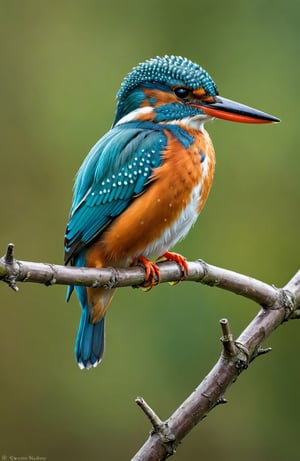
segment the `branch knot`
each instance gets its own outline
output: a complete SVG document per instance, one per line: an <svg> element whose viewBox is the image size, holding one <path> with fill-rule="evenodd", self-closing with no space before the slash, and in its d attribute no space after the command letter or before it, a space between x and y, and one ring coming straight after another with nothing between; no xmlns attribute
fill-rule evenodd
<svg viewBox="0 0 300 461"><path fill-rule="evenodd" d="M16 282L19 272L19 266L18 262L14 259L14 244L10 243L7 248L5 255L0 259L0 261L4 267L1 270L0 275L0 279L9 285L10 288L17 292L19 290L16 284Z"/></svg>
<svg viewBox="0 0 300 461"><path fill-rule="evenodd" d="M152 425L152 429L150 433L151 437L156 434L160 437L162 443L165 447L166 453L168 457L173 455L175 453L177 444L175 435L171 431L169 426L168 421L162 421L154 411L147 403L142 397L136 397L135 401L146 415L150 421Z"/></svg>
<svg viewBox="0 0 300 461"><path fill-rule="evenodd" d="M284 321L288 320L295 310L297 309L295 297L293 293L288 290L284 289L282 289L281 291L280 289L281 306L284 307L285 311L285 316Z"/></svg>

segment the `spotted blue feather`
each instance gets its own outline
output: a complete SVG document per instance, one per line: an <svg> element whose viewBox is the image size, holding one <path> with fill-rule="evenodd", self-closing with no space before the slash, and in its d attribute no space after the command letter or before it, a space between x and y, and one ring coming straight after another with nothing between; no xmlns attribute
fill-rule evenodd
<svg viewBox="0 0 300 461"><path fill-rule="evenodd" d="M92 241L109 225L112 220L126 209L136 196L142 193L147 186L154 168L158 167L162 161L162 153L166 146L167 140L162 128L155 126L148 129L139 127L138 123L131 122L124 125L116 126L94 146L84 161L78 173L75 184L73 201L70 218L66 230L66 263L85 246Z"/></svg>
<svg viewBox="0 0 300 461"><path fill-rule="evenodd" d="M180 56L167 56L153 58L149 59L135 67L127 76L124 80L118 93L118 98L120 101L125 98L135 87L143 83L152 82L159 82L159 84L165 83L169 86L174 85L184 85L192 89L203 87L207 94L214 96L218 94L218 91L216 85L210 76L202 67L188 59Z"/></svg>

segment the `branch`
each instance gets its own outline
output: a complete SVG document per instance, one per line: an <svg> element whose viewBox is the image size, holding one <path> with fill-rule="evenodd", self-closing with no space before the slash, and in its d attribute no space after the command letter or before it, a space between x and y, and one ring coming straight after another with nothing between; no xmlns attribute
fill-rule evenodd
<svg viewBox="0 0 300 461"><path fill-rule="evenodd" d="M279 325L291 318L299 318L300 302L300 270L281 291L276 289L277 296L274 300L273 304L268 306L268 309L261 309L235 342L227 319L221 320L223 350L218 361L209 373L195 390L166 421L160 423L151 433L149 438L133 458L132 461L161 461L174 454L177 446L193 427L197 424L213 409L219 404L226 403L224 395L227 390L237 379L241 372L247 369L251 361L257 357L270 351L271 348L263 349L261 345ZM167 426L170 440L166 440L164 434ZM256 281L250 280L256 287Z"/></svg>
<svg viewBox="0 0 300 461"><path fill-rule="evenodd" d="M131 461L156 461L163 460L172 455L178 445L188 432L214 408L221 403L227 403L224 394L229 387L248 366L252 360L270 350L260 347L264 340L280 325L290 319L300 319L300 269L284 288L280 289L253 278L208 264L201 260L188 263L189 273L185 280L199 282L206 285L219 287L255 301L263 307L235 342L227 319L221 320L223 350L217 363L197 388L166 421L162 421L142 397L135 400L150 420L153 428L149 438ZM16 282L33 282L48 285L60 284L67 285L78 285L109 288L141 285L144 281L145 272L143 267L115 268L104 268L100 269L67 267L58 265L15 260L14 245L9 243L6 253L0 260L0 280L5 281L12 289L17 290ZM181 270L175 262L159 263L161 283L181 280Z"/></svg>
<svg viewBox="0 0 300 461"><path fill-rule="evenodd" d="M14 256L14 244L9 244L6 254L0 260L0 280L5 281L12 289L17 290L16 282L31 282L44 284L50 286L55 284L70 285L76 285L112 288L128 286L138 286L144 282L145 272L143 267L137 266L126 268L82 268L65 266L46 263L40 263L16 260ZM188 263L189 273L185 280L199 282L206 285L219 287L250 299L265 307L272 306L280 296L280 290L261 281L235 272L210 265L200 259L196 261ZM166 262L158 263L161 277L160 283L180 281L182 277L181 269L176 262Z"/></svg>

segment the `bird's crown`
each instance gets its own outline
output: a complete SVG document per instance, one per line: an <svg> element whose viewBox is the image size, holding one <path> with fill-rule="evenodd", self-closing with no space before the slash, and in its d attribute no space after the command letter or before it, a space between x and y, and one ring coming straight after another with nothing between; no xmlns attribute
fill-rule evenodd
<svg viewBox="0 0 300 461"><path fill-rule="evenodd" d="M124 80L117 95L118 99L120 100L136 87L144 83L164 83L168 85L183 85L191 89L196 89L202 87L208 95L215 96L218 92L216 85L210 76L202 67L188 59L180 56L170 56L166 55L163 57L158 57L147 60L135 67L133 69Z"/></svg>
<svg viewBox="0 0 300 461"><path fill-rule="evenodd" d="M162 121L173 120L198 113L203 113L198 109L193 109L187 104L183 104L188 101L187 94L192 95L194 91L200 91L202 97L214 98L218 93L217 87L211 77L202 67L186 58L178 56L166 56L153 58L141 63L132 70L125 78L117 95L118 101L115 123L117 123L126 116L128 122L128 114L133 113L139 108L147 106L152 109L152 115L147 118L157 121Z"/></svg>

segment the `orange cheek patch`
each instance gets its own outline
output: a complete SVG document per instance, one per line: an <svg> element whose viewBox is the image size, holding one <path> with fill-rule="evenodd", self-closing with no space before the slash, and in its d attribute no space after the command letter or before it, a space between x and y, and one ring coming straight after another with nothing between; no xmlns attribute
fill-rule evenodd
<svg viewBox="0 0 300 461"><path fill-rule="evenodd" d="M167 104L178 102L178 100L175 94L170 93L159 90L145 88L143 91L145 95L145 100L142 104L142 108L144 106L151 106L158 107Z"/></svg>
<svg viewBox="0 0 300 461"><path fill-rule="evenodd" d="M195 97L195 98L199 99L197 98L202 98L206 93L203 87L201 87L201 88L193 90L192 92Z"/></svg>
<svg viewBox="0 0 300 461"><path fill-rule="evenodd" d="M216 100L215 99L213 96L209 95L207 95L204 89L205 88L198 88L200 89L193 90L192 94L193 94L194 99L200 102L202 101L208 103L212 103ZM198 108L198 105L196 105L194 106ZM192 103L191 105L193 105Z"/></svg>

